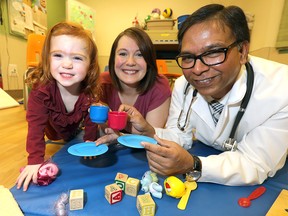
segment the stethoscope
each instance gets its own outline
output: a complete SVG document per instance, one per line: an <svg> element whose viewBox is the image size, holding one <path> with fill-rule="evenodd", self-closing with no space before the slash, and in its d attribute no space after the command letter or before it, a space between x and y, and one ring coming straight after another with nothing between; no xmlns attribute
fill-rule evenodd
<svg viewBox="0 0 288 216"><path fill-rule="evenodd" d="M234 151L236 150L238 145L237 142L234 137L235 137L236 130L245 112L250 99L253 88L254 80L254 73L253 68L249 62L248 62L244 65L246 66L247 74L247 80L246 84L247 88L246 92L242 101L238 112L228 139L225 140L222 144L222 148L226 151ZM177 126L179 130L184 131L188 125L188 120L190 116L192 109L191 110L192 105L196 99L198 91L195 89L193 90L192 99L189 105L188 111L185 118L184 124L182 127L180 124L180 120L184 111L184 107L186 100L186 96L187 96L191 86L189 83L187 83L184 90L184 98L181 111L180 112L177 122Z"/></svg>

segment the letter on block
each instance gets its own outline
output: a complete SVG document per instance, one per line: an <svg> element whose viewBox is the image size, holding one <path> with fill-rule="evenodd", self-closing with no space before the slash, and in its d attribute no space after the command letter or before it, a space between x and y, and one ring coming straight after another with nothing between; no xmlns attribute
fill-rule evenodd
<svg viewBox="0 0 288 216"><path fill-rule="evenodd" d="M125 191L125 187L127 179L128 179L128 175L126 174L121 173L117 173L116 177L115 178L115 183L124 191Z"/></svg>
<svg viewBox="0 0 288 216"><path fill-rule="evenodd" d="M69 200L70 210L76 210L83 209L84 201L84 190L82 189L79 189L75 190L71 190L70 193Z"/></svg>
<svg viewBox="0 0 288 216"><path fill-rule="evenodd" d="M110 204L113 204L118 202L122 200L122 191L120 187L115 183L105 186L105 197Z"/></svg>
<svg viewBox="0 0 288 216"><path fill-rule="evenodd" d="M141 216L154 216L155 214L155 207L156 207L155 203L150 194L151 193L147 193L143 195L138 195L137 198L137 208L140 215Z"/></svg>
<svg viewBox="0 0 288 216"><path fill-rule="evenodd" d="M138 193L140 185L140 180L139 180L135 178L129 177L127 181L126 180L126 184L125 193L128 195L136 197Z"/></svg>

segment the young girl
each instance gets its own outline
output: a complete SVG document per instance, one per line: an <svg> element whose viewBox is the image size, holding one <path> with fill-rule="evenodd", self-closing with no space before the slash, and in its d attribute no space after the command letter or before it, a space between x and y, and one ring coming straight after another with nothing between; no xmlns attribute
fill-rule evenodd
<svg viewBox="0 0 288 216"><path fill-rule="evenodd" d="M85 126L84 140L97 140L97 125L90 121L88 109L91 104L99 101L98 94L100 89L99 78L98 51L90 33L81 26L74 23L62 22L57 24L48 32L42 52L42 57L40 63L36 69L28 75L27 82L31 85L32 89L29 95L27 112L28 130L26 149L29 154L28 159L28 164L21 173L17 179L17 186L18 190L23 184L23 190L26 191L30 182L36 183L37 179L37 173L40 166L44 161L45 149L45 141L44 136L46 135L48 139L57 140L62 139L66 141L70 140L76 136L80 131L82 126Z"/></svg>
<svg viewBox="0 0 288 216"><path fill-rule="evenodd" d="M165 126L169 110L170 103L171 91L168 79L163 75L158 74L156 60L156 53L151 39L145 31L135 27L130 27L119 34L112 45L109 61L109 73L107 72L101 73L101 80L103 92L101 101L107 104L111 110L117 110L121 104L127 104L136 108L152 126L161 128ZM106 135L99 138L96 142L97 145L109 142L114 142L118 136L112 129L106 127L105 131ZM125 128L127 132L131 132L129 126Z"/></svg>

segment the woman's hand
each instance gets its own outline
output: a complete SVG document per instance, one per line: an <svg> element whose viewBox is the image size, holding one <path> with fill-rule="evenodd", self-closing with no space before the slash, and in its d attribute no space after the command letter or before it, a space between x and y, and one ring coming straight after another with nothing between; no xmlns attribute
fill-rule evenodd
<svg viewBox="0 0 288 216"><path fill-rule="evenodd" d="M101 144L109 144L116 143L117 141L117 139L120 135L121 134L117 131L112 130L114 129L109 128L105 128L104 131L106 135L103 136L97 139L95 142L97 146Z"/></svg>
<svg viewBox="0 0 288 216"><path fill-rule="evenodd" d="M23 184L23 191L27 191L28 188L31 181L36 184L37 184L37 174L39 169L41 165L42 164L38 164L34 165L28 165L23 169L18 177L16 182L17 186L17 189L20 189Z"/></svg>

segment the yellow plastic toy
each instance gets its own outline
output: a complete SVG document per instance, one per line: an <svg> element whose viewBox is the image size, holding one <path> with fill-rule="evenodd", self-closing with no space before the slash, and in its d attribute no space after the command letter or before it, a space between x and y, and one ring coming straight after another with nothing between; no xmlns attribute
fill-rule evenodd
<svg viewBox="0 0 288 216"><path fill-rule="evenodd" d="M171 8L168 8L164 9L164 10L162 14L165 18L171 18L173 14L173 12Z"/></svg>
<svg viewBox="0 0 288 216"><path fill-rule="evenodd" d="M184 183L178 178L174 176L170 176L164 180L164 186L166 194L172 197L179 198L180 198L185 194L185 190L186 188Z"/></svg>

